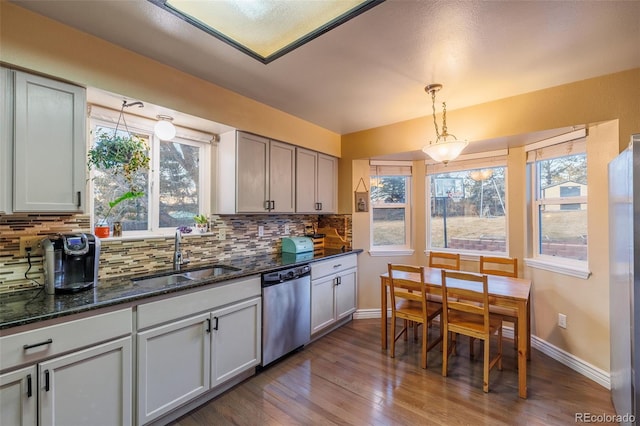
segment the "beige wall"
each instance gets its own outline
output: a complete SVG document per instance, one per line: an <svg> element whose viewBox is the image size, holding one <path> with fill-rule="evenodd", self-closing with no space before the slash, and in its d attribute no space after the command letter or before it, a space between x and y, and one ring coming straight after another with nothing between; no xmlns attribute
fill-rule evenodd
<svg viewBox="0 0 640 426"><path fill-rule="evenodd" d="M73 29L4 1L0 1L0 61L5 64L34 71L85 86L98 88L136 99L140 99L178 111L336 156L341 156L340 135L180 71L85 33Z"/></svg>
<svg viewBox="0 0 640 426"><path fill-rule="evenodd" d="M339 168L339 211L344 214L352 212L353 192L361 176L368 182L368 157L417 150L435 137L430 116L342 136L137 54L30 12L5 1L0 1L0 61L5 64L36 71L87 86L95 87L150 102L200 117L341 157ZM599 129L592 129L589 139L589 229L591 278L585 280L523 267L523 273L533 279L534 334L605 371L609 370L608 307L608 262L606 190L606 163L628 143L630 133L640 133L640 68L547 89L449 112L449 124L453 132L472 141L489 139L579 124L592 124L616 120ZM362 310L379 308L379 274L383 272L387 261L425 263L424 165L414 161L414 183L413 238L415 255L401 258L372 258L366 253L360 256L359 306ZM524 148L511 149L508 157L509 253L523 260L528 252L526 230ZM369 215L356 212L353 216L353 247L369 249ZM568 315L568 328L560 331L555 324L558 311ZM478 267L474 261L464 261L463 267L473 270Z"/></svg>
<svg viewBox="0 0 640 426"><path fill-rule="evenodd" d="M609 372L609 312L607 163L627 146L631 133L640 133L640 68L450 112L448 121L455 134L472 140L482 140L580 124L590 127L587 141L589 201L588 219L590 276L587 280L528 267L521 261L521 274L532 279L532 333L545 341L604 371ZM362 213L353 213L353 247L366 250L359 258L359 306L363 311L379 309L379 274L385 271L387 262L412 262L426 265L425 244L425 225L424 166L414 161L414 215L413 232L415 253L411 256L393 257L372 257L368 254L370 233L369 216ZM352 161L351 187L341 185L340 190L351 194L360 177L368 178L368 158L398 152L418 150L426 141L435 139L429 116L417 119L343 136L342 162ZM510 148L508 158L508 240L509 254L522 260L531 253L527 223L525 149ZM470 258L462 263L464 269L478 271L477 261ZM557 326L558 312L567 315L567 329L562 329ZM341 194L341 200L347 200L347 194Z"/></svg>

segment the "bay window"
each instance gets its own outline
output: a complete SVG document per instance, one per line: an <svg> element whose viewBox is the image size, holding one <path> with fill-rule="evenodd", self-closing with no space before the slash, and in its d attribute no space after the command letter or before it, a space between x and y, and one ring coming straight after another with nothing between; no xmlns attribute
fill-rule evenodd
<svg viewBox="0 0 640 426"><path fill-rule="evenodd" d="M478 252L492 252L497 255L507 254L507 241L506 156L501 155L486 158L454 161L447 164L427 164L426 190L427 214L427 250L473 253Z"/></svg>
<svg viewBox="0 0 640 426"><path fill-rule="evenodd" d="M586 262L588 242L587 233L587 172L586 139L581 139L527 151L527 159L532 183L532 207L533 257L554 262L573 261Z"/></svg>
<svg viewBox="0 0 640 426"><path fill-rule="evenodd" d="M371 250L382 252L390 251L405 254L410 250L411 242L411 164L404 162L372 162L370 170L370 201L371 209L370 213L371 225Z"/></svg>

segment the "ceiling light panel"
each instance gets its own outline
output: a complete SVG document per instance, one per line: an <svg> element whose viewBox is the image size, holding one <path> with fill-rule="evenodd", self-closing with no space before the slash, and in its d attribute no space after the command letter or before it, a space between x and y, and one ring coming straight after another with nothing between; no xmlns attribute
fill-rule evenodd
<svg viewBox="0 0 640 426"><path fill-rule="evenodd" d="M266 64L384 1L380 0L324 0L320 1L302 0L148 0L151 2Z"/></svg>

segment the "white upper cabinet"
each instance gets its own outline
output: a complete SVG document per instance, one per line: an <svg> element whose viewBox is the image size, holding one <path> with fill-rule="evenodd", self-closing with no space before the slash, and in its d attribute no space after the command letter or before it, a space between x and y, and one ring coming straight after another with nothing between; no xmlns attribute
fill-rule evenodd
<svg viewBox="0 0 640 426"><path fill-rule="evenodd" d="M13 212L82 212L86 203L85 195L86 181L86 96L84 88L38 76L16 71L14 75L14 132L13 139L14 159Z"/></svg>
<svg viewBox="0 0 640 426"><path fill-rule="evenodd" d="M267 211L267 203L269 191L268 185L269 181L269 139L253 135L237 133L237 187L236 191L237 207L237 212L260 212Z"/></svg>
<svg viewBox="0 0 640 426"><path fill-rule="evenodd" d="M336 211L337 181L337 158L302 148L296 148L296 213L333 213Z"/></svg>
<svg viewBox="0 0 640 426"><path fill-rule="evenodd" d="M0 100L0 213L11 213L12 209L11 200L13 189L13 104L13 75L11 70L0 67L0 92L3 96Z"/></svg>
<svg viewBox="0 0 640 426"><path fill-rule="evenodd" d="M217 191L213 198L215 202L212 210L219 214L246 213L293 213L295 208L295 146L244 132L231 132L222 135L218 149L216 185Z"/></svg>

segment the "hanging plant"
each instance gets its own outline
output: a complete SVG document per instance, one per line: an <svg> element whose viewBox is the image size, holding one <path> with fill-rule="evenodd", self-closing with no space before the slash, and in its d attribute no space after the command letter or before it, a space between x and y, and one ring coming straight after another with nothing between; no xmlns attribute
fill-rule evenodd
<svg viewBox="0 0 640 426"><path fill-rule="evenodd" d="M95 144L88 152L88 167L101 171L109 177L111 182L124 182L123 187L113 193L114 199L104 204L100 209L105 212L99 220L96 216L96 224L108 226L108 220L114 207L125 201L145 196L144 190L136 184L136 178L139 172L150 169L149 147L144 139L130 133L127 127L123 112L124 108L135 105L144 106L140 101L129 104L124 100L114 132L102 131L95 136ZM121 120L124 126L124 132L118 130Z"/></svg>
<svg viewBox="0 0 640 426"><path fill-rule="evenodd" d="M119 135L116 133L102 132L97 135L97 143L88 151L88 162L89 168L94 167L111 173L115 176L122 175L132 187L134 186L133 179L136 173L140 170L149 170L150 158L148 154L149 148L146 142L137 136L129 134L124 136Z"/></svg>

